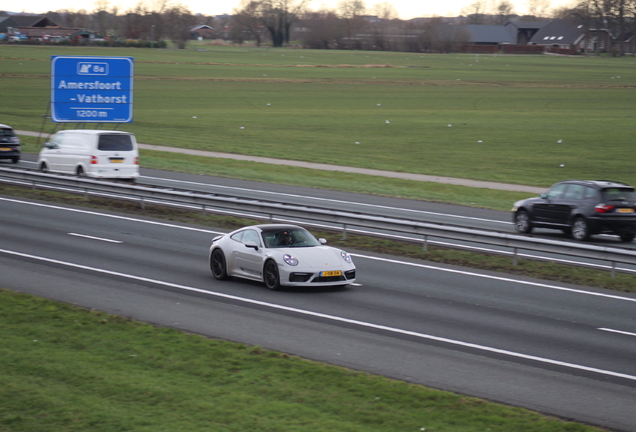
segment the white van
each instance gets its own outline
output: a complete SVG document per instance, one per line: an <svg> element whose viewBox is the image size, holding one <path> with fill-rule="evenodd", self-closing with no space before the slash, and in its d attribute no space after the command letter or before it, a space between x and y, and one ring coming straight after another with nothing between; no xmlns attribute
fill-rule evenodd
<svg viewBox="0 0 636 432"><path fill-rule="evenodd" d="M132 133L120 131L92 130L64 130L56 133L49 142L45 143L38 157L38 169L43 172L53 172L73 174L82 177L124 179L135 180L139 175L138 148L135 137Z"/></svg>

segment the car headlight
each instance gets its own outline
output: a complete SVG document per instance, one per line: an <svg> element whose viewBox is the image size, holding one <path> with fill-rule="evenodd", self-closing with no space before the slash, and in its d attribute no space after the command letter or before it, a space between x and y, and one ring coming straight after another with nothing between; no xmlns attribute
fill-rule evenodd
<svg viewBox="0 0 636 432"><path fill-rule="evenodd" d="M291 266L296 266L299 264L298 259L288 254L286 254L283 256L284 262Z"/></svg>
<svg viewBox="0 0 636 432"><path fill-rule="evenodd" d="M347 252L343 251L341 251L341 255L344 260L348 263L350 263L352 262L352 258L351 257Z"/></svg>

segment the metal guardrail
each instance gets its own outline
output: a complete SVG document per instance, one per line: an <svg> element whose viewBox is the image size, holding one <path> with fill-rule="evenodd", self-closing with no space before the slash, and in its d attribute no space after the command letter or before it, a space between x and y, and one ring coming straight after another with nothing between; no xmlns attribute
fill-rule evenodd
<svg viewBox="0 0 636 432"><path fill-rule="evenodd" d="M334 228L342 231L345 239L347 232L359 228L380 230L376 236L386 236L386 232L405 234L418 237L400 239L421 243L426 250L431 238L443 239L491 246L509 250L505 252L493 250L488 252L511 254L516 265L520 250L559 255L572 256L610 263L612 278L617 270L616 264L636 265L636 251L577 243L571 243L498 232L486 231L448 225L376 216L368 214L338 211L315 207L283 204L271 201L249 199L198 192L184 191L66 176L0 167L0 182L13 184L34 188L56 190L88 196L98 196L139 202L142 209L146 203L197 209L205 213L235 214L239 212L249 212L251 217L273 221L282 218L294 218L306 221L308 225L316 225L316 222L332 224ZM575 265L586 266L584 262Z"/></svg>

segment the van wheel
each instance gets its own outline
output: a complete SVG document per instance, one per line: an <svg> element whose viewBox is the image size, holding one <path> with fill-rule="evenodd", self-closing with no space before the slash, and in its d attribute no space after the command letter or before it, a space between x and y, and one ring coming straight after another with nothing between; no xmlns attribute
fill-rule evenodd
<svg viewBox="0 0 636 432"><path fill-rule="evenodd" d="M39 170L44 173L48 173L49 172L48 165L44 162L42 162L39 167Z"/></svg>
<svg viewBox="0 0 636 432"><path fill-rule="evenodd" d="M76 172L77 177L84 178L86 177L86 175L83 168L80 166L81 167L77 167Z"/></svg>

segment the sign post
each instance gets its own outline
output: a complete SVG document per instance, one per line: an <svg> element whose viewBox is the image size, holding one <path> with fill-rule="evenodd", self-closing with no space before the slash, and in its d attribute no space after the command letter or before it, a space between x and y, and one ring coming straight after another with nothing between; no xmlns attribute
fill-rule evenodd
<svg viewBox="0 0 636 432"><path fill-rule="evenodd" d="M133 71L134 59L130 57L51 56L51 118L53 122L71 122L128 123L132 122L133 114Z"/></svg>

